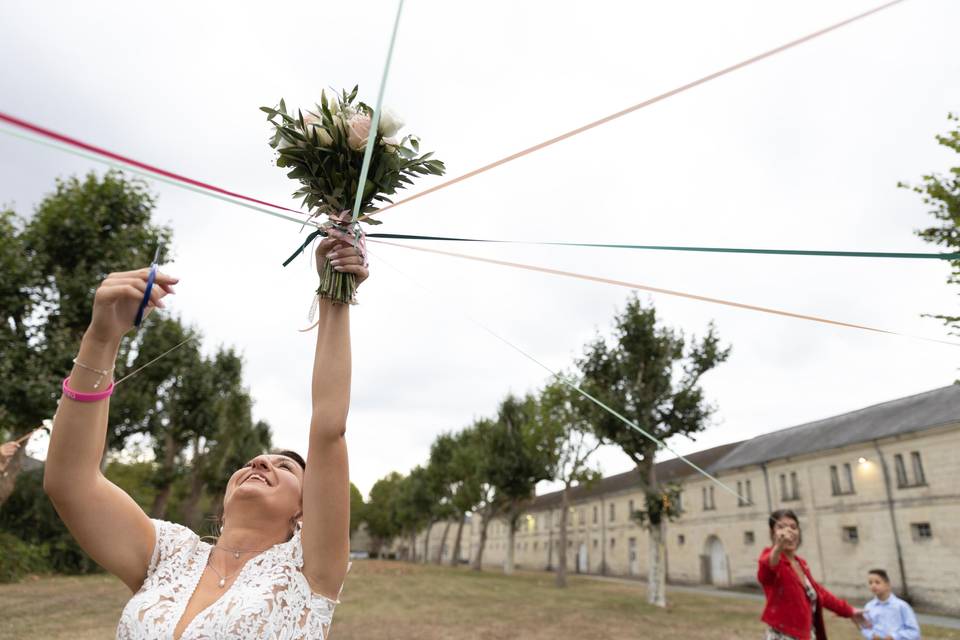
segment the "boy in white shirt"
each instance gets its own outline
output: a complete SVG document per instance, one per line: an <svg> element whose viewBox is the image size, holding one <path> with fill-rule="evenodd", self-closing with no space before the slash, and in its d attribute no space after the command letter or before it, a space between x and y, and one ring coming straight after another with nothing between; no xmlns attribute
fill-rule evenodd
<svg viewBox="0 0 960 640"><path fill-rule="evenodd" d="M865 615L872 625L869 629L861 629L862 635L868 640L920 640L921 636L920 629L917 619L910 605L893 594L888 574L882 569L872 569L868 575L869 588L876 597L865 605Z"/></svg>

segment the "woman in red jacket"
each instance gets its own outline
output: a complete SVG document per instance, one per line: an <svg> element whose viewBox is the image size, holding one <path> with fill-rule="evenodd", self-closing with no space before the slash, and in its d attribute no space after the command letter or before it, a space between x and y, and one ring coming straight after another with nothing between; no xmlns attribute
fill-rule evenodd
<svg viewBox="0 0 960 640"><path fill-rule="evenodd" d="M823 608L827 608L840 616L853 619L859 626L868 626L862 610L856 609L821 586L814 580L805 561L795 553L801 542L799 519L792 510L778 510L770 515L769 524L773 546L764 549L759 560L758 580L763 587L766 597L766 605L761 619L768 625L765 640L827 640L823 619Z"/></svg>

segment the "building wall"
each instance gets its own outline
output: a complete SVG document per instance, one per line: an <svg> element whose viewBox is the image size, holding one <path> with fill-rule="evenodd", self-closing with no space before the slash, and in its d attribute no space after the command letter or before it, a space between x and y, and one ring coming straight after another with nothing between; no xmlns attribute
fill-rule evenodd
<svg viewBox="0 0 960 640"><path fill-rule="evenodd" d="M720 586L756 585L757 557L769 543L768 517L771 509L792 508L800 517L803 538L800 554L807 560L815 577L830 589L859 606L871 597L864 583L869 568L886 568L898 592L903 591L893 526L895 520L909 589L915 602L931 609L960 613L960 489L960 423L893 439L838 449L717 474L722 483L744 495L749 480L752 502L745 502L713 485L713 508L704 509L704 489L709 493L712 482L694 475L685 480L682 494L683 516L666 528L668 579L680 583L711 583ZM628 517L631 499L636 507L642 504L643 493L638 489L593 496L572 505L568 529L568 571L646 576L648 562L648 534ZM559 539L559 509L529 511L516 534L515 561L520 569L544 570L556 568ZM507 522L500 520L491 523L483 563L492 568L504 566L508 536ZM918 486L899 487L894 456L901 453L912 483L911 452L920 453L926 483ZM473 557L479 542L480 520L476 517L464 530L464 552ZM845 465L849 465L853 492L835 495L830 468L836 465L842 491L847 489ZM885 462L890 480L894 515L892 520L883 469ZM430 546L438 545L443 527L434 524ZM791 473L796 474L797 498L792 495ZM781 473L787 481L787 495L782 494ZM585 557L586 567L577 565L581 552ZM922 537L924 525L929 525L930 537ZM636 557L630 561L631 547Z"/></svg>

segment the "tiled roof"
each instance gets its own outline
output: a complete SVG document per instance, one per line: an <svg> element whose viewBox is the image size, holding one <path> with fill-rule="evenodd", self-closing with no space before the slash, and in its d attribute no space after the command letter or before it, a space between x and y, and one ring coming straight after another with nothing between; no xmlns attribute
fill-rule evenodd
<svg viewBox="0 0 960 640"><path fill-rule="evenodd" d="M579 486L572 489L570 498L571 504L597 496L630 489L640 489L642 485L639 472L636 469L604 478L589 486ZM681 480L698 472L678 458L656 463L657 481L666 483ZM706 468L738 447L742 443L731 443L684 456L691 462L702 468ZM528 511L536 511L556 508L561 502L562 490L536 496Z"/></svg>
<svg viewBox="0 0 960 640"><path fill-rule="evenodd" d="M711 472L717 472L759 464L777 459L817 452L923 430L960 422L960 383L886 402L821 420L777 431L745 441L720 446L691 454L685 457L698 466ZM571 504L598 496L642 487L641 478L635 470L603 478L591 485L573 488L571 495ZM678 481L698 473L680 459L676 458L657 463L657 477L660 482ZM535 511L556 508L561 502L562 490L535 497L529 511Z"/></svg>
<svg viewBox="0 0 960 640"><path fill-rule="evenodd" d="M777 431L748 440L713 465L710 471L721 471L759 464L773 460L817 452L923 430L953 423L960 423L960 385L954 385L882 403L821 420Z"/></svg>

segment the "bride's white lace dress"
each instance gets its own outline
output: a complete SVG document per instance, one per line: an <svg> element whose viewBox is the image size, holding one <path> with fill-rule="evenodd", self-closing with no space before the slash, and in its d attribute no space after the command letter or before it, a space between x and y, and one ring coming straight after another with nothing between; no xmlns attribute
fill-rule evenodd
<svg viewBox="0 0 960 640"><path fill-rule="evenodd" d="M181 640L219 640L224 639L273 640L326 639L337 602L312 592L302 571L302 541L298 530L291 540L277 545L249 560L244 566L233 583L216 602L196 615L182 633ZM117 640L155 640L172 639L176 628L206 566L211 547L187 527L155 519L156 544L144 584L124 607L117 631Z"/></svg>

